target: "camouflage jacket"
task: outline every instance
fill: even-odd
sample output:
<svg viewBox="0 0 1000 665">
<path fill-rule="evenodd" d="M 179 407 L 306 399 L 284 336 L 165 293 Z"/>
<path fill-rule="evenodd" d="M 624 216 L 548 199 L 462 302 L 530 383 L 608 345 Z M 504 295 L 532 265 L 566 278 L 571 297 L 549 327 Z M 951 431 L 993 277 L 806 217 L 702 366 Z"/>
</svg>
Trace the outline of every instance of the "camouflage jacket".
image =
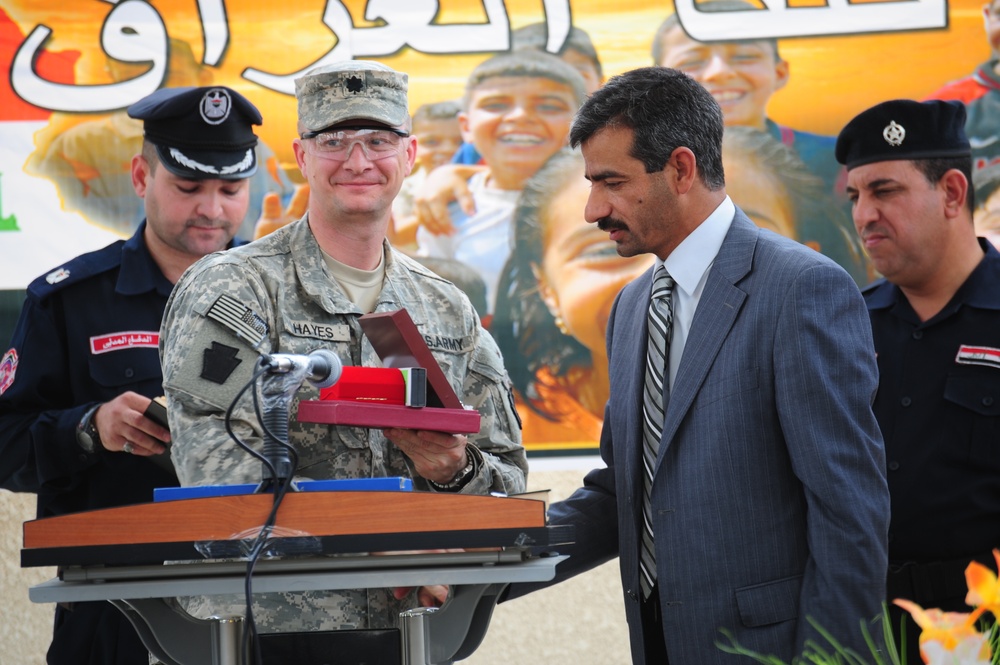
<svg viewBox="0 0 1000 665">
<path fill-rule="evenodd" d="M 306 217 L 260 240 L 238 249 L 205 257 L 185 273 L 170 296 L 161 331 L 160 349 L 173 443 L 171 453 L 182 486 L 260 482 L 262 464 L 238 447 L 225 430 L 225 415 L 235 396 L 251 377 L 260 353 L 306 354 L 321 347 L 333 351 L 345 365 L 378 367 L 382 362 L 363 334 L 358 319 L 363 314 L 347 297 L 329 273 Z M 527 465 L 509 381 L 494 340 L 482 328 L 471 304 L 458 288 L 385 244 L 385 280 L 375 312 L 407 309 L 455 391 L 465 404 L 481 412 L 481 432 L 469 436 L 470 449 L 477 462 L 477 475 L 460 491 L 464 493 L 520 492 L 525 490 Z M 299 399 L 317 399 L 319 390 L 305 381 L 291 406 L 288 436 L 299 456 L 300 476 L 313 479 L 412 476 L 416 490 L 432 489 L 424 479 L 416 476 L 411 462 L 377 430 L 299 422 L 294 417 Z M 412 597 L 397 603 L 389 590 L 255 595 L 255 619 L 263 632 L 395 626 L 399 610 L 414 606 Z M 231 428 L 243 440 L 259 451 L 263 436 L 250 399 L 243 397 L 233 410 Z M 192 612 L 243 615 L 242 599 L 199 599 Z"/>
</svg>

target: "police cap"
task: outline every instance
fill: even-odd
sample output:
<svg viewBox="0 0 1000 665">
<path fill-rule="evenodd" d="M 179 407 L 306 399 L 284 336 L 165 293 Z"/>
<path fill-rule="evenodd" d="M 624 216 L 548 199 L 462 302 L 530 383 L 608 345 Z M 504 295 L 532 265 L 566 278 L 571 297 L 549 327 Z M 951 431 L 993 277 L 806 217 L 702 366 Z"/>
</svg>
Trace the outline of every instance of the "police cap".
<svg viewBox="0 0 1000 665">
<path fill-rule="evenodd" d="M 860 113 L 845 126 L 838 136 L 835 149 L 835 158 L 849 169 L 878 161 L 909 160 L 971 156 L 970 144 L 965 133 L 966 110 L 962 103 L 936 100 L 923 102 L 901 99 L 881 103 Z"/>
<path fill-rule="evenodd" d="M 219 179 L 234 180 L 248 178 L 254 174 L 257 168 L 255 148 L 258 140 L 251 126 L 263 124 L 261 114 L 253 104 L 238 92 L 224 86 L 162 88 L 127 108 L 129 117 L 144 120 L 144 138 L 155 146 L 161 163 L 172 173 L 185 179 Z"/>
</svg>

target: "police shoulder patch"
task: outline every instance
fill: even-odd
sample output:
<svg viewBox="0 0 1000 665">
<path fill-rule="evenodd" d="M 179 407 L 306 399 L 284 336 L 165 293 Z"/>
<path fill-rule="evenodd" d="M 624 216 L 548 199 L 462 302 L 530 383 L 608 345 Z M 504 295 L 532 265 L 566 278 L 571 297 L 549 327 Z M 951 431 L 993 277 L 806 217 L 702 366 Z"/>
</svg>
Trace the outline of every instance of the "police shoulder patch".
<svg viewBox="0 0 1000 665">
<path fill-rule="evenodd" d="M 43 300 L 55 293 L 66 289 L 73 285 L 84 281 L 118 267 L 121 263 L 122 246 L 126 244 L 124 240 L 117 240 L 111 244 L 98 250 L 80 255 L 35 279 L 28 285 L 27 291 L 30 296 L 39 300 Z"/>
<path fill-rule="evenodd" d="M 63 267 L 48 273 L 44 278 L 48 284 L 56 284 L 68 278 L 71 274 L 69 270 Z"/>
<path fill-rule="evenodd" d="M 0 361 L 0 396 L 13 384 L 18 363 L 18 355 L 16 349 L 11 348 L 5 353 Z"/>
</svg>

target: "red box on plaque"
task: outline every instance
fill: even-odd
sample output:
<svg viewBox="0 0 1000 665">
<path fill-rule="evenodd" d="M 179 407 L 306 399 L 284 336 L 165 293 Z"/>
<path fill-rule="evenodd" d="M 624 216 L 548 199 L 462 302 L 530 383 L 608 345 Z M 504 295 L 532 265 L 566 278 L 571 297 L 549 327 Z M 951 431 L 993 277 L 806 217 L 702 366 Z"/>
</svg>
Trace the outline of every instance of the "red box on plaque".
<svg viewBox="0 0 1000 665">
<path fill-rule="evenodd" d="M 320 399 L 324 401 L 361 401 L 380 404 L 405 405 L 406 386 L 402 373 L 395 368 L 377 368 L 344 366 L 340 378 L 331 386 L 320 390 Z"/>
<path fill-rule="evenodd" d="M 464 408 L 406 310 L 401 309 L 391 312 L 369 314 L 361 317 L 359 321 L 366 335 L 385 367 L 398 368 L 423 367 L 426 371 L 427 391 L 425 407 L 415 407 L 356 400 L 304 400 L 299 403 L 298 421 L 375 428 L 393 427 L 470 434 L 480 430 L 480 415 L 477 410 Z"/>
</svg>

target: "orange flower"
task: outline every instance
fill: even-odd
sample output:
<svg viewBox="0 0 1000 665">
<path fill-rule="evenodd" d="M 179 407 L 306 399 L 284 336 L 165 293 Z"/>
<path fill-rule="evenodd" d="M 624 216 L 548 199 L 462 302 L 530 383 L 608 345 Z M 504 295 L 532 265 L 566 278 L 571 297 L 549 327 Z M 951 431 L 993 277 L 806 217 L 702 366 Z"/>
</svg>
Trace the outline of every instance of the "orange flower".
<svg viewBox="0 0 1000 665">
<path fill-rule="evenodd" d="M 973 560 L 966 569 L 965 574 L 969 591 L 966 598 L 966 603 L 977 608 L 974 613 L 976 618 L 985 611 L 990 611 L 996 616 L 1000 616 L 1000 583 L 995 573 L 985 566 Z M 994 549 L 993 554 L 999 571 L 1000 569 L 1000 550 Z"/>
<path fill-rule="evenodd" d="M 991 653 L 987 635 L 980 634 L 975 628 L 977 613 L 966 613 L 944 612 L 938 609 L 924 609 L 909 600 L 897 599 L 892 602 L 909 612 L 922 631 L 919 640 L 921 655 L 924 663 L 944 662 L 939 657 L 941 653 L 955 654 L 960 651 L 971 655 L 975 658 L 974 662 L 989 662 Z M 994 587 L 997 582 L 994 575 Z"/>
</svg>

